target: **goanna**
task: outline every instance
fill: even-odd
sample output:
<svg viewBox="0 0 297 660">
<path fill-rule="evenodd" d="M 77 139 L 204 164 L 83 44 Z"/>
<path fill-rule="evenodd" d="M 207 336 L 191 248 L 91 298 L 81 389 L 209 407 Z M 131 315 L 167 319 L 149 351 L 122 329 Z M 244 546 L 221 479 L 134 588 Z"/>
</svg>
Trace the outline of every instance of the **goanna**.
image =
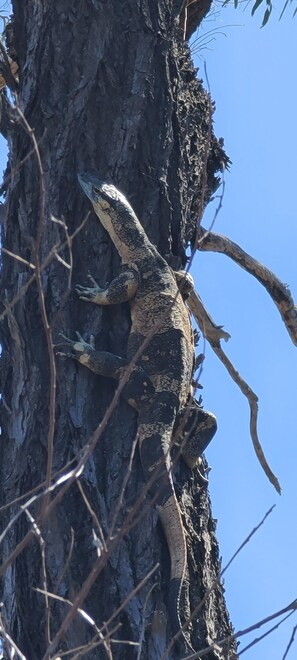
<svg viewBox="0 0 297 660">
<path fill-rule="evenodd" d="M 112 185 L 103 182 L 93 173 L 83 173 L 78 176 L 81 187 L 92 203 L 96 214 L 112 240 L 122 260 L 122 271 L 106 288 L 77 286 L 76 291 L 80 299 L 102 305 L 109 305 L 129 301 L 131 310 L 131 329 L 128 342 L 127 359 L 102 351 L 96 351 L 93 345 L 86 343 L 78 333 L 78 341 L 71 341 L 62 334 L 64 341 L 73 349 L 70 355 L 95 372 L 119 380 L 127 366 L 148 337 L 148 341 L 138 360 L 123 391 L 125 398 L 138 412 L 138 432 L 141 461 L 146 480 L 151 482 L 150 491 L 154 497 L 167 541 L 171 560 L 171 573 L 168 600 L 168 607 L 173 635 L 181 629 L 179 607 L 180 595 L 187 562 L 186 541 L 178 502 L 175 493 L 171 473 L 170 449 L 175 426 L 185 425 L 187 434 L 191 436 L 183 457 L 192 469 L 216 430 L 216 420 L 212 414 L 199 410 L 195 433 L 188 431 L 189 424 L 188 415 L 184 413 L 190 396 L 194 358 L 194 344 L 190 317 L 178 287 L 174 273 L 148 238 L 142 226 L 125 197 Z M 195 403 L 190 411 L 189 419 L 193 418 L 193 409 L 198 409 Z"/>
</svg>

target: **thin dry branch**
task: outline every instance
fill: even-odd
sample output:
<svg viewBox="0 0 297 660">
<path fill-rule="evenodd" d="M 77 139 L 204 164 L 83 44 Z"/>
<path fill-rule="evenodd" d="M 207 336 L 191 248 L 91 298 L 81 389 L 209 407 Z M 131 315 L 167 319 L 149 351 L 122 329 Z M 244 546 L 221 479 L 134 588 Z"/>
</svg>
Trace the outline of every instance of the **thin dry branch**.
<svg viewBox="0 0 297 660">
<path fill-rule="evenodd" d="M 49 644 L 50 642 L 50 610 L 49 601 L 47 593 L 48 588 L 47 585 L 46 556 L 45 558 L 45 542 L 40 529 L 36 521 L 28 509 L 25 508 L 24 510 L 31 524 L 36 536 L 40 546 L 41 558 L 41 573 L 43 588 L 45 595 L 45 633 L 46 643 Z"/>
<path fill-rule="evenodd" d="M 289 288 L 278 279 L 275 274 L 262 264 L 247 253 L 239 246 L 228 238 L 222 235 L 212 232 L 200 227 L 197 249 L 203 251 L 212 251 L 225 254 L 229 257 L 245 270 L 255 277 L 264 287 L 268 292 L 279 311 L 288 332 L 294 344 L 297 345 L 297 308 L 291 295 Z"/>
<path fill-rule="evenodd" d="M 46 309 L 40 266 L 40 250 L 42 237 L 45 226 L 45 182 L 40 150 L 33 130 L 18 105 L 16 104 L 15 109 L 19 116 L 21 125 L 31 140 L 35 152 L 39 173 L 39 220 L 37 228 L 37 234 L 33 252 L 34 256 L 36 281 L 38 293 L 40 312 L 44 331 L 46 339 L 50 373 L 49 392 L 49 420 L 47 440 L 47 451 L 46 486 L 49 487 L 51 481 L 54 446 L 56 396 L 56 382 L 57 378 L 53 339 Z M 45 496 L 42 504 L 41 517 L 42 519 L 48 503 L 48 496 Z"/>
<path fill-rule="evenodd" d="M 30 269 L 35 270 L 35 265 L 28 261 L 5 248 L 1 247 L 2 253 L 3 253 L 9 256 L 23 264 L 30 268 Z"/>
<path fill-rule="evenodd" d="M 14 659 L 19 658 L 19 660 L 27 660 L 26 658 L 17 646 L 14 641 L 6 631 L 3 622 L 1 614 L 0 616 L 0 634 L 3 639 L 2 642 L 4 646 L 6 652 L 9 653 L 9 658 Z M 1 657 L 4 658 L 3 654 Z"/>
<path fill-rule="evenodd" d="M 44 589 L 36 588 L 32 588 L 37 592 L 44 595 L 48 598 L 52 598 L 52 599 L 63 603 L 73 607 L 73 602 L 67 598 L 63 597 Z M 95 629 L 98 635 L 100 635 L 100 631 L 96 624 L 94 619 L 84 610 L 78 607 L 77 612 L 83 619 L 85 621 Z"/>
<path fill-rule="evenodd" d="M 112 657 L 110 653 L 109 646 L 107 643 L 109 641 L 108 637 L 104 637 L 100 630 L 97 626 L 94 620 L 84 609 L 78 608 L 77 613 L 86 623 L 93 627 L 96 633 L 91 642 L 86 645 L 80 647 L 72 650 L 72 651 L 89 650 L 93 648 L 95 643 L 99 636 L 100 641 L 99 644 L 103 644 L 108 657 L 112 660 Z M 66 598 L 44 590 L 36 587 L 35 591 L 46 596 L 46 597 L 63 603 L 71 607 L 73 607 L 72 601 Z M 71 651 L 67 651 L 64 655 L 68 655 Z M 111 635 L 113 631 L 108 634 Z M 96 646 L 99 645 L 97 641 Z"/>
<path fill-rule="evenodd" d="M 281 488 L 278 480 L 271 469 L 266 459 L 260 443 L 257 430 L 258 414 L 258 398 L 257 396 L 235 368 L 220 346 L 211 344 L 213 350 L 219 358 L 226 368 L 231 377 L 240 389 L 249 402 L 250 410 L 250 433 L 255 451 L 258 459 L 266 475 L 279 494 L 281 494 Z"/>
<path fill-rule="evenodd" d="M 11 500 L 5 504 L 0 507 L 0 513 L 9 508 L 19 503 L 26 498 L 27 498 L 36 493 L 45 487 L 45 480 L 36 486 L 13 500 Z M 66 463 L 63 467 L 58 470 L 52 475 L 52 480 L 64 474 L 66 470 L 77 461 L 77 456 L 74 456 L 71 460 Z M 39 497 L 44 496 L 42 492 Z M 1 533 L 0 543 L 1 543 L 2 535 Z M 7 533 L 4 530 L 3 534 Z"/>
<path fill-rule="evenodd" d="M 297 633 L 297 626 L 294 626 L 289 642 L 285 652 L 283 656 L 282 660 L 285 660 L 287 656 L 290 649 L 294 642 L 296 631 Z"/>
<path fill-rule="evenodd" d="M 57 258 L 57 254 L 65 248 L 70 242 L 71 246 L 73 240 L 83 228 L 87 221 L 90 215 L 90 211 L 88 211 L 85 217 L 81 223 L 77 228 L 71 235 L 67 235 L 67 239 L 62 243 L 53 246 L 48 255 L 40 266 L 40 274 L 49 265 L 54 258 Z M 6 317 L 9 312 L 22 297 L 24 296 L 28 289 L 35 280 L 36 276 L 36 272 L 29 278 L 29 279 L 19 290 L 10 302 L 6 301 L 3 303 L 5 308 L 3 312 L 0 315 L 0 322 Z M 22 257 L 13 253 L 9 253 L 9 255 L 17 260 L 22 261 Z M 1 251 L 8 254 L 8 252 L 5 248 L 1 248 Z M 33 266 L 29 263 L 30 267 Z"/>
<path fill-rule="evenodd" d="M 108 534 L 108 541 L 112 539 L 114 532 L 117 519 L 122 507 L 125 491 L 129 480 L 131 475 L 133 461 L 136 449 L 138 442 L 138 435 L 137 433 L 134 439 L 130 453 L 129 463 L 125 474 L 118 499 L 115 508 L 110 528 Z"/>
<path fill-rule="evenodd" d="M 70 531 L 71 535 L 69 549 L 67 553 L 66 560 L 59 574 L 56 582 L 54 588 L 54 592 L 55 594 L 58 590 L 69 568 L 73 553 L 75 536 L 74 538 L 74 531 L 72 527 L 71 526 Z"/>
<path fill-rule="evenodd" d="M 220 338 L 224 338 L 228 342 L 230 335 L 222 330 L 222 326 L 217 326 L 204 306 L 202 300 L 194 290 L 186 301 L 201 331 L 211 346 L 218 358 L 223 363 L 229 374 L 247 399 L 250 407 L 250 433 L 255 451 L 260 464 L 269 480 L 273 485 L 279 494 L 281 493 L 281 488 L 278 480 L 271 469 L 266 459 L 260 443 L 257 430 L 258 412 L 258 398 L 251 388 L 241 376 L 224 352 L 220 344 Z"/>
<path fill-rule="evenodd" d="M 242 656 L 245 653 L 251 648 L 257 644 L 270 635 L 282 625 L 282 623 L 294 614 L 294 611 L 295 610 L 291 611 L 285 616 L 276 624 L 270 628 L 264 633 L 260 636 L 253 639 L 253 641 L 243 648 L 242 648 L 238 654 L 238 657 Z"/>
<path fill-rule="evenodd" d="M 80 591 L 77 595 L 70 610 L 64 619 L 55 637 L 43 656 L 42 660 L 49 660 L 57 645 L 66 632 L 69 626 L 75 617 L 78 610 L 83 602 L 91 587 L 98 575 L 101 567 L 101 557 L 96 560 L 96 561 L 91 572 L 90 572 L 83 585 Z M 108 627 L 113 619 L 122 611 L 127 604 L 144 585 L 149 579 L 150 579 L 160 564 L 156 564 L 140 583 L 131 591 L 127 597 L 106 623 L 101 628 L 99 632 L 101 635 L 103 630 L 108 630 Z"/>
<path fill-rule="evenodd" d="M 139 643 L 138 641 L 139 646 L 136 660 L 141 660 L 142 650 L 142 645 L 145 638 L 145 632 L 146 628 L 145 621 L 146 610 L 148 605 L 149 599 L 150 598 L 153 591 L 157 585 L 157 583 L 154 583 L 148 591 L 145 600 L 143 607 L 142 614 L 142 624 L 139 637 Z"/>
<path fill-rule="evenodd" d="M 121 529 L 112 541 L 103 556 L 98 557 L 92 570 L 84 584 L 82 589 L 77 598 L 80 598 L 80 604 L 82 603 L 93 583 L 105 565 L 108 558 L 120 541 L 123 536 L 134 526 L 135 522 L 133 523 L 134 510 L 132 508 L 127 517 L 127 523 L 132 520 L 131 524 L 124 524 Z M 68 486 L 78 477 L 82 470 L 81 467 L 79 472 L 74 470 L 60 478 L 56 483 L 51 486 L 43 493 L 34 497 L 30 502 L 25 504 L 22 508 L 24 510 L 30 504 L 37 499 L 51 492 L 63 482 L 68 482 Z M 1 568 L 1 572 L 6 570 L 12 561 L 14 561 L 18 555 L 28 544 L 34 536 L 34 527 L 26 535 L 15 549 L 15 550 Z M 152 574 L 158 565 L 152 570 L 127 598 L 112 616 L 111 620 L 120 612 L 131 597 L 142 587 L 146 580 L 150 578 Z M 57 504 L 62 498 L 64 491 L 60 492 L 59 494 L 47 508 L 45 518 L 49 515 Z M 151 485 L 149 482 L 144 490 L 143 498 L 139 498 L 135 506 L 136 512 Z M 75 614 L 75 610 L 69 613 L 70 623 Z M 16 517 L 22 512 L 21 510 L 9 524 L 11 527 Z M 109 622 L 102 627 L 106 628 Z"/>
<path fill-rule="evenodd" d="M 92 518 L 100 536 L 100 541 L 97 536 L 97 544 L 101 543 L 100 544 L 106 553 L 107 552 L 107 548 L 106 544 L 103 530 L 101 525 L 95 512 L 91 506 L 91 505 L 85 493 L 80 480 L 79 479 L 75 482 L 78 488 L 89 513 Z"/>
<path fill-rule="evenodd" d="M 222 578 L 225 572 L 226 572 L 237 556 L 245 546 L 251 539 L 259 529 L 260 527 L 264 525 L 265 522 L 268 517 L 272 512 L 274 509 L 276 505 L 273 505 L 266 513 L 260 522 L 253 529 L 246 538 L 233 555 L 226 565 L 225 565 L 220 574 L 220 579 Z"/>
<path fill-rule="evenodd" d="M 71 660 L 78 660 L 84 656 L 90 651 L 102 645 L 103 641 L 96 641 L 96 638 L 93 638 L 89 643 L 79 647 L 74 648 L 64 652 L 59 652 L 59 655 L 55 655 L 51 660 L 60 660 L 60 658 L 71 654 L 75 652 L 75 655 L 71 655 Z M 134 648 L 138 646 L 138 642 L 135 642 L 131 640 L 116 639 L 111 636 L 121 628 L 121 624 L 117 624 L 109 633 L 104 639 L 109 645 L 114 644 L 119 644 L 122 646 L 130 646 Z M 110 648 L 108 657 L 110 660 L 114 659 Z"/>
<path fill-rule="evenodd" d="M 211 651 L 220 650 L 221 652 L 223 648 L 233 640 L 241 637 L 252 632 L 257 629 L 264 625 L 270 621 L 289 612 L 293 613 L 293 612 L 297 610 L 297 599 L 296 599 L 284 608 L 263 619 L 259 621 L 247 628 L 239 631 L 227 637 L 217 641 L 210 645 L 206 648 L 202 649 L 196 653 L 191 655 L 181 660 L 195 660 L 209 655 Z"/>
</svg>

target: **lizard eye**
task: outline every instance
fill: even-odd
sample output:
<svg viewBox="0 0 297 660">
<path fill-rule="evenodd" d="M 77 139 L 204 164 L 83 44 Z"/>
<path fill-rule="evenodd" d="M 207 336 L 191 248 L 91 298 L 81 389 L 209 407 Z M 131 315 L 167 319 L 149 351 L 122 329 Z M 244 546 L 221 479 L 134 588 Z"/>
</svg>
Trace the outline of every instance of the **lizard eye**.
<svg viewBox="0 0 297 660">
<path fill-rule="evenodd" d="M 111 205 L 110 196 L 109 194 L 105 192 L 104 188 L 99 188 L 95 186 L 93 186 L 93 193 L 96 197 L 97 195 L 98 202 L 99 202 L 102 209 L 106 209 L 110 208 Z"/>
</svg>

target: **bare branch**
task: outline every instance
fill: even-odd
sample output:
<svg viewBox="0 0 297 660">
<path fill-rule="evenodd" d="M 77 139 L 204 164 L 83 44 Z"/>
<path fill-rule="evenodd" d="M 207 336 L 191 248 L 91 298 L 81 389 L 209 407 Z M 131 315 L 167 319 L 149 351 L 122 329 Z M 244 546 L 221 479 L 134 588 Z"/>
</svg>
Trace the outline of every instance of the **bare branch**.
<svg viewBox="0 0 297 660">
<path fill-rule="evenodd" d="M 27 508 L 23 508 L 32 526 L 32 528 L 38 541 L 40 546 L 41 556 L 41 570 L 43 586 L 43 591 L 45 595 L 45 631 L 46 643 L 49 644 L 50 642 L 50 610 L 49 601 L 47 593 L 47 574 L 46 569 L 45 546 L 45 542 L 40 529 L 36 521 L 32 515 Z"/>
<path fill-rule="evenodd" d="M 250 433 L 255 451 L 258 459 L 266 475 L 279 494 L 281 493 L 281 488 L 278 480 L 271 469 L 266 459 L 258 437 L 257 427 L 258 413 L 258 398 L 249 385 L 244 380 L 224 352 L 220 344 L 219 338 L 222 337 L 227 341 L 231 335 L 222 330 L 222 326 L 217 326 L 205 308 L 198 294 L 194 291 L 189 296 L 187 303 L 203 334 L 211 346 L 216 355 L 226 368 L 229 374 L 247 399 L 250 407 Z"/>
<path fill-rule="evenodd" d="M 220 578 L 223 578 L 222 577 L 232 563 L 243 548 L 251 539 L 258 530 L 265 522 L 268 517 L 272 512 L 276 505 L 273 505 L 266 513 L 263 518 L 260 522 L 249 534 L 246 538 L 233 555 L 229 561 L 223 569 L 220 574 Z"/>
<path fill-rule="evenodd" d="M 72 649 L 72 652 L 83 650 L 81 649 L 88 650 L 94 648 L 94 644 L 99 636 L 100 641 L 99 644 L 103 643 L 108 656 L 111 658 L 108 644 L 106 643 L 106 639 L 101 632 L 93 619 L 86 611 L 81 608 L 77 608 L 77 614 L 80 615 L 83 620 L 93 627 L 96 632 L 96 634 L 91 642 L 91 647 L 89 642 L 85 647 L 80 647 L 77 649 Z M 39 593 L 44 594 L 47 598 L 51 598 L 58 601 L 70 606 L 73 607 L 73 602 L 65 597 L 59 596 L 53 593 L 49 592 L 45 592 L 44 590 L 38 588 L 34 590 Z M 64 654 L 69 654 L 70 650 Z"/>
<path fill-rule="evenodd" d="M 278 308 L 284 323 L 291 338 L 294 344 L 297 345 L 297 308 L 291 295 L 289 288 L 285 285 L 267 268 L 258 261 L 245 252 L 242 248 L 225 236 L 208 231 L 201 227 L 197 245 L 197 249 L 203 251 L 212 251 L 225 254 L 257 279 L 265 288 Z"/>
<path fill-rule="evenodd" d="M 82 586 L 74 601 L 71 609 L 63 621 L 55 637 L 44 655 L 42 660 L 48 660 L 51 656 L 52 652 L 54 652 L 60 639 L 63 637 L 69 626 L 75 617 L 78 609 L 86 596 L 97 577 L 101 566 L 101 557 L 96 560 L 92 570 Z M 100 633 L 108 627 L 112 621 L 143 586 L 155 572 L 159 565 L 157 563 L 153 568 L 137 586 L 131 591 L 127 597 L 106 623 L 100 628 Z"/>
<path fill-rule="evenodd" d="M 259 628 L 267 623 L 272 620 L 289 612 L 293 613 L 293 612 L 297 610 L 297 599 L 296 599 L 284 608 L 261 620 L 251 626 L 225 638 L 219 640 L 194 654 L 187 656 L 187 659 L 183 658 L 183 660 L 193 660 L 204 657 L 208 656 L 210 652 L 216 650 L 221 649 L 232 640 L 237 639 Z"/>
<path fill-rule="evenodd" d="M 139 646 L 138 650 L 137 659 L 135 660 L 141 660 L 142 646 L 145 636 L 145 616 L 148 603 L 150 597 L 153 591 L 157 585 L 157 583 L 154 583 L 149 590 L 146 596 L 142 612 L 142 625 L 139 638 Z"/>
<path fill-rule="evenodd" d="M 122 485 L 120 493 L 115 509 L 111 525 L 108 536 L 108 541 L 112 538 L 117 519 L 123 503 L 124 494 L 131 474 L 132 469 L 132 465 L 136 449 L 138 442 L 138 435 L 137 433 L 132 445 L 130 455 L 130 459 Z"/>
<path fill-rule="evenodd" d="M 80 480 L 78 479 L 76 482 L 78 488 L 80 492 L 84 502 L 95 524 L 100 535 L 100 542 L 105 552 L 107 552 L 107 548 L 103 531 L 102 526 L 101 526 L 97 516 L 90 503 L 85 493 Z"/>
<path fill-rule="evenodd" d="M 54 592 L 57 592 L 61 583 L 65 576 L 70 565 L 71 560 L 72 558 L 74 546 L 74 531 L 72 527 L 71 526 L 70 531 L 71 535 L 69 549 L 67 553 L 66 561 L 62 567 L 57 579 L 56 584 L 55 582 Z"/>
<path fill-rule="evenodd" d="M 15 108 L 20 118 L 20 122 L 32 142 L 36 157 L 39 173 L 39 220 L 37 228 L 37 235 L 33 251 L 36 270 L 35 271 L 39 302 L 40 311 L 47 345 L 50 373 L 49 394 L 49 421 L 47 441 L 47 450 L 46 487 L 49 487 L 51 480 L 52 466 L 54 446 L 55 421 L 56 389 L 56 367 L 54 349 L 51 330 L 48 320 L 42 283 L 40 264 L 40 249 L 42 236 L 45 225 L 45 183 L 44 174 L 39 147 L 34 132 L 20 108 L 16 104 Z M 43 517 L 48 501 L 48 496 L 45 496 L 42 506 L 41 518 Z"/>
<path fill-rule="evenodd" d="M 45 480 L 33 488 L 16 498 L 1 506 L 0 509 L 0 513 L 9 508 L 20 502 L 26 498 L 36 493 L 40 490 L 45 487 Z M 52 479 L 56 478 L 60 475 L 65 474 L 65 472 L 71 465 L 77 461 L 77 455 L 69 461 L 61 468 L 54 473 L 53 472 Z M 30 505 L 28 503 L 25 507 Z M 2 540 L 2 534 L 1 537 Z"/>
<path fill-rule="evenodd" d="M 293 644 L 295 637 L 296 632 L 297 630 L 297 626 L 294 626 L 289 642 L 284 655 L 283 656 L 282 660 L 285 660 L 291 647 Z"/>
<path fill-rule="evenodd" d="M 250 408 L 250 433 L 255 451 L 258 459 L 266 475 L 275 488 L 278 493 L 281 494 L 281 488 L 278 480 L 271 469 L 266 459 L 258 437 L 257 427 L 258 415 L 258 397 L 240 375 L 224 352 L 221 347 L 210 342 L 213 350 L 219 358 L 226 368 L 231 377 L 238 386 L 244 395 L 248 400 Z"/>
<path fill-rule="evenodd" d="M 294 611 L 291 611 L 276 624 L 270 628 L 264 633 L 259 637 L 257 637 L 250 643 L 242 649 L 239 651 L 238 656 L 244 655 L 243 654 L 264 639 L 265 637 L 269 636 L 269 635 L 280 627 L 284 621 L 294 614 Z"/>
<path fill-rule="evenodd" d="M 2 620 L 2 616 L 0 614 L 0 633 L 3 638 L 4 638 L 5 642 L 6 650 L 8 650 L 10 659 L 11 658 L 16 658 L 16 654 L 19 659 L 20 660 L 27 660 L 26 658 L 17 646 L 13 640 L 10 636 L 6 631 Z"/>
<path fill-rule="evenodd" d="M 73 233 L 72 235 L 68 236 L 66 240 L 62 243 L 55 245 L 47 256 L 42 264 L 40 264 L 40 273 L 50 264 L 53 259 L 57 257 L 57 253 L 63 250 L 78 234 L 82 229 L 86 223 L 89 217 L 90 213 L 89 211 L 81 223 Z M 6 317 L 9 312 L 15 305 L 23 296 L 26 292 L 30 286 L 35 280 L 36 276 L 36 271 L 29 279 L 20 289 L 11 301 L 4 303 L 5 309 L 0 315 L 0 322 Z M 10 256 L 14 258 L 19 258 L 12 252 Z M 7 249 L 1 248 L 2 252 L 8 253 Z"/>
<path fill-rule="evenodd" d="M 2 253 L 4 253 L 27 266 L 33 270 L 35 270 L 35 265 L 12 252 L 7 249 L 2 247 Z"/>
</svg>

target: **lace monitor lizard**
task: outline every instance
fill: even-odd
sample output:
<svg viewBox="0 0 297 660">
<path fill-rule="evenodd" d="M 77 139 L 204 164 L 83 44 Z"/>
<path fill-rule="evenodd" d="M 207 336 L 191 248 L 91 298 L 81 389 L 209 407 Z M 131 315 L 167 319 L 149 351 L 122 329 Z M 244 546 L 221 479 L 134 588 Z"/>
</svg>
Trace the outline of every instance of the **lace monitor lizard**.
<svg viewBox="0 0 297 660">
<path fill-rule="evenodd" d="M 184 426 L 183 434 L 189 437 L 182 444 L 183 458 L 192 470 L 198 464 L 199 458 L 217 430 L 215 416 L 203 410 L 192 397 L 191 392 L 195 353 L 192 328 L 189 313 L 179 290 L 175 274 L 148 238 L 142 226 L 125 197 L 112 185 L 103 182 L 92 172 L 78 175 L 80 185 L 92 203 L 95 212 L 114 244 L 122 260 L 123 270 L 106 288 L 99 288 L 93 279 L 94 287 L 75 286 L 79 299 L 102 305 L 117 304 L 128 300 L 130 304 L 132 325 L 128 341 L 127 359 L 107 352 L 95 350 L 93 343 L 86 343 L 78 332 L 78 341 L 73 341 L 62 335 L 64 342 L 73 350 L 63 355 L 71 356 L 96 373 L 113 378 L 119 381 L 125 369 L 148 335 L 152 335 L 131 373 L 122 393 L 127 401 L 138 411 L 138 430 L 140 457 L 146 480 L 152 480 L 152 475 L 156 474 L 149 492 L 154 496 L 170 553 L 171 571 L 168 599 L 168 609 L 173 635 L 181 629 L 179 606 L 180 596 L 187 563 L 186 539 L 178 502 L 175 493 L 171 473 L 170 449 L 175 428 Z M 182 632 L 183 642 L 191 649 Z"/>
</svg>

